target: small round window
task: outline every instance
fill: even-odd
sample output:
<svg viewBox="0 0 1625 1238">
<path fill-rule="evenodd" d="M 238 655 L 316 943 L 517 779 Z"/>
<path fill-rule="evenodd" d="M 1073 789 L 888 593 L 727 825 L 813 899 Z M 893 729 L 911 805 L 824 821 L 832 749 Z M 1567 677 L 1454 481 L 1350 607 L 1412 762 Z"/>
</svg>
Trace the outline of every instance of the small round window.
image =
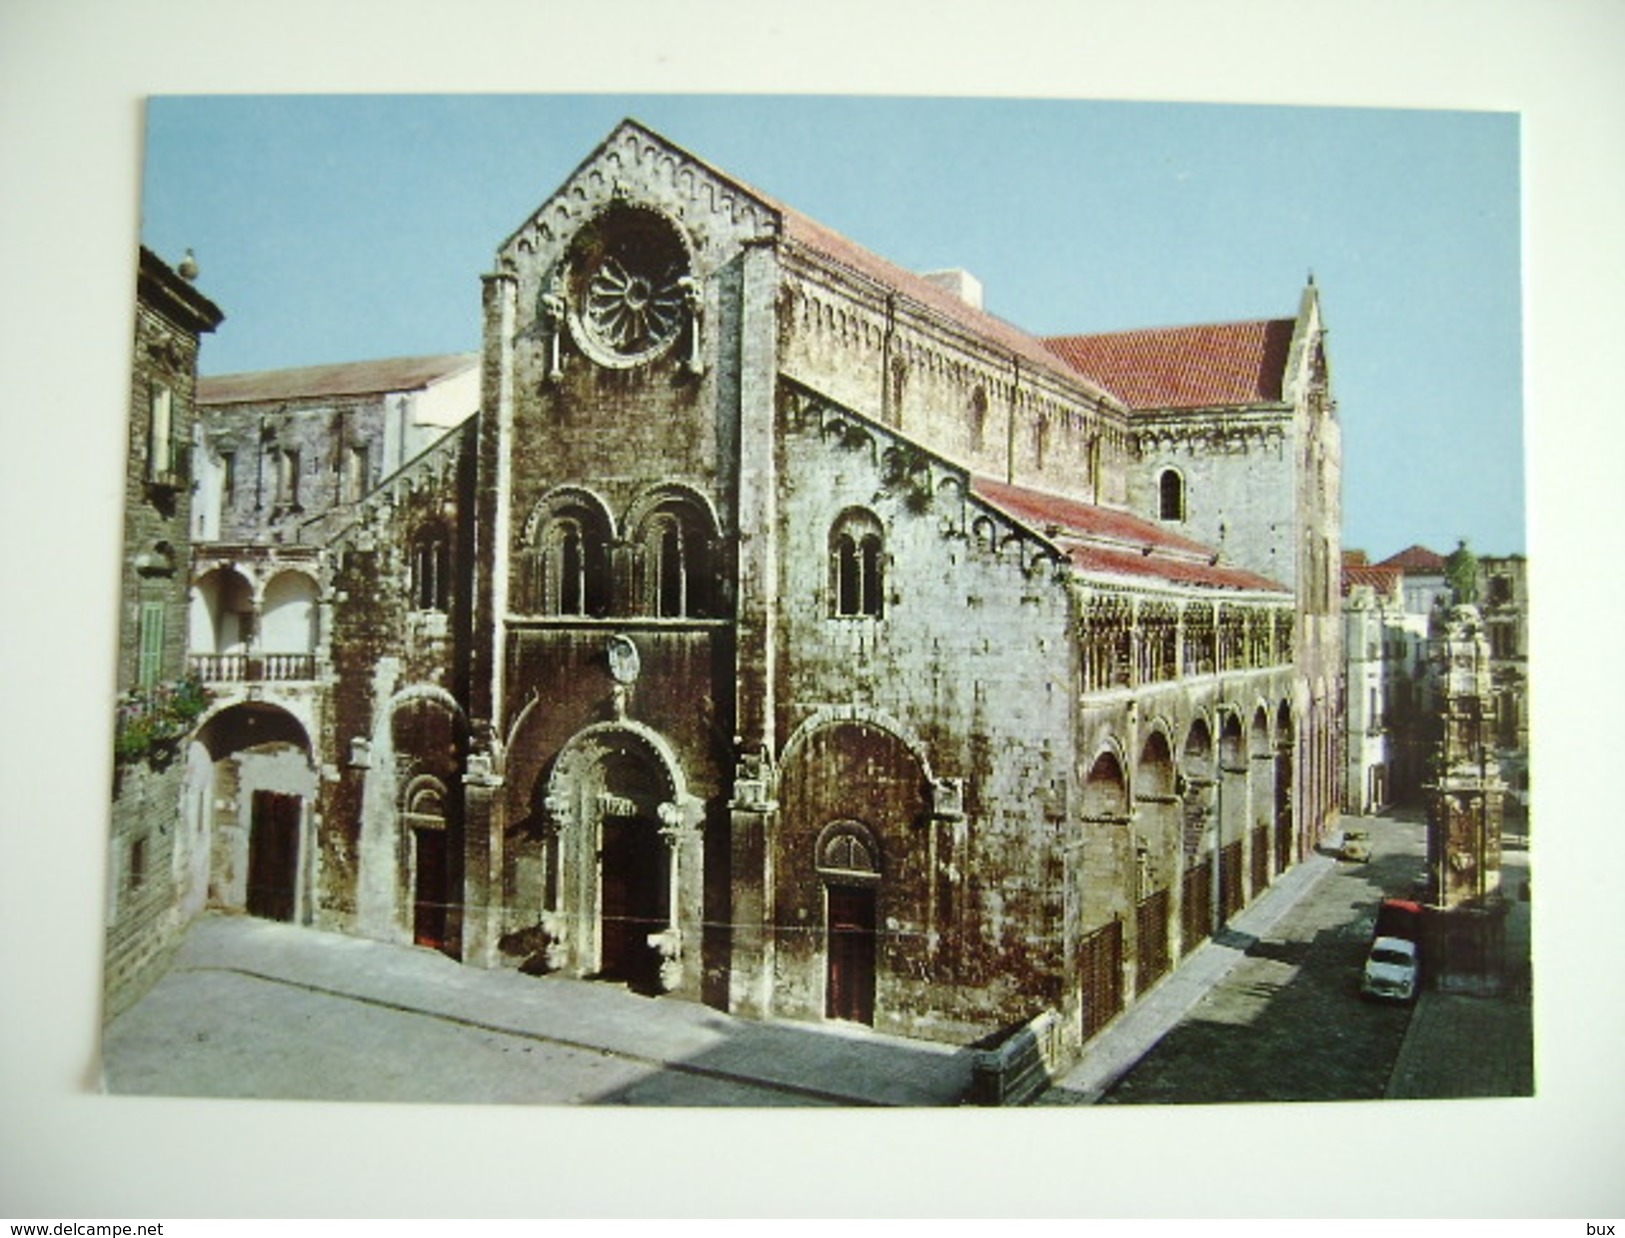
<svg viewBox="0 0 1625 1238">
<path fill-rule="evenodd" d="M 573 243 L 570 262 L 572 290 L 571 322 L 579 346 L 598 363 L 624 369 L 653 359 L 671 346 L 680 335 L 687 310 L 685 303 L 691 264 L 687 247 L 675 227 L 655 210 L 615 205 L 586 225 Z"/>
</svg>

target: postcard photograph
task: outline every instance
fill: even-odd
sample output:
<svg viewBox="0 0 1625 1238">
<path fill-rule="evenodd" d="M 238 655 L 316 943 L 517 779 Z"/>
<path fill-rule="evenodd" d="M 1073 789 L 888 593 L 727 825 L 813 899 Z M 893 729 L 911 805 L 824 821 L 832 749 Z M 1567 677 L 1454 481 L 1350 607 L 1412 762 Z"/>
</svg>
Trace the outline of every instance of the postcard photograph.
<svg viewBox="0 0 1625 1238">
<path fill-rule="evenodd" d="M 1534 1096 L 1519 125 L 1516 113 L 995 99 L 804 96 L 171 95 L 148 99 L 129 405 L 105 937 L 103 1086 L 124 1095 L 609 1106 L 1074 1106 Z"/>
</svg>

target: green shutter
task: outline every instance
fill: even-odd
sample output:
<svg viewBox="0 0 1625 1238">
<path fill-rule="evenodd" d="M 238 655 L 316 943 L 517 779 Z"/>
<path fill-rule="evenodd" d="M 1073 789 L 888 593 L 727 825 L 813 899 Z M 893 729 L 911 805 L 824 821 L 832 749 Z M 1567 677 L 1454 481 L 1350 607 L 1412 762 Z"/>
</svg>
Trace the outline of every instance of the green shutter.
<svg viewBox="0 0 1625 1238">
<path fill-rule="evenodd" d="M 139 687 L 150 688 L 156 685 L 161 675 L 163 659 L 165 607 L 163 603 L 146 602 L 141 604 L 139 623 L 139 647 L 137 679 Z"/>
</svg>

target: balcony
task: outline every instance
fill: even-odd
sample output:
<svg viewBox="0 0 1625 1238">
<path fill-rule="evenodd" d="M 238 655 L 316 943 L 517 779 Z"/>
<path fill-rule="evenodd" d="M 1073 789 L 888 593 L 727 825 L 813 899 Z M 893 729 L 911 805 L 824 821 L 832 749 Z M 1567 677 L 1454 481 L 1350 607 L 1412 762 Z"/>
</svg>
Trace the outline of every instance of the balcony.
<svg viewBox="0 0 1625 1238">
<path fill-rule="evenodd" d="M 274 682 L 279 683 L 311 682 L 316 678 L 315 655 L 307 653 L 243 653 L 239 654 L 192 654 L 189 659 L 193 675 L 205 684 L 218 685 Z"/>
</svg>

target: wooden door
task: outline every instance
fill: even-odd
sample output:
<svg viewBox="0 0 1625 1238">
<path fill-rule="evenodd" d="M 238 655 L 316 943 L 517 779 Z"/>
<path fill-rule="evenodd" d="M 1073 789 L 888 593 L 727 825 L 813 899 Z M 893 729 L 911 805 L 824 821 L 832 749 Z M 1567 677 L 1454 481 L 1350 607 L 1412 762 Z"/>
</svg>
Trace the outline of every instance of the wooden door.
<svg viewBox="0 0 1625 1238">
<path fill-rule="evenodd" d="M 664 931 L 669 922 L 665 845 L 653 822 L 636 817 L 605 816 L 603 823 L 603 848 L 601 854 L 601 950 L 600 975 L 625 981 L 638 990 L 657 991 L 660 954 L 647 942 L 650 935 Z"/>
<path fill-rule="evenodd" d="M 247 910 L 251 915 L 290 923 L 294 919 L 299 849 L 299 832 L 302 804 L 300 796 L 255 790 L 252 801 L 247 882 Z"/>
<path fill-rule="evenodd" d="M 831 885 L 827 888 L 828 918 L 826 1013 L 827 1017 L 868 1024 L 874 1021 L 876 934 L 876 893 L 873 887 Z"/>
<path fill-rule="evenodd" d="M 447 894 L 448 882 L 446 832 L 443 828 L 415 828 L 414 931 L 414 944 L 444 950 L 447 943 Z"/>
</svg>

